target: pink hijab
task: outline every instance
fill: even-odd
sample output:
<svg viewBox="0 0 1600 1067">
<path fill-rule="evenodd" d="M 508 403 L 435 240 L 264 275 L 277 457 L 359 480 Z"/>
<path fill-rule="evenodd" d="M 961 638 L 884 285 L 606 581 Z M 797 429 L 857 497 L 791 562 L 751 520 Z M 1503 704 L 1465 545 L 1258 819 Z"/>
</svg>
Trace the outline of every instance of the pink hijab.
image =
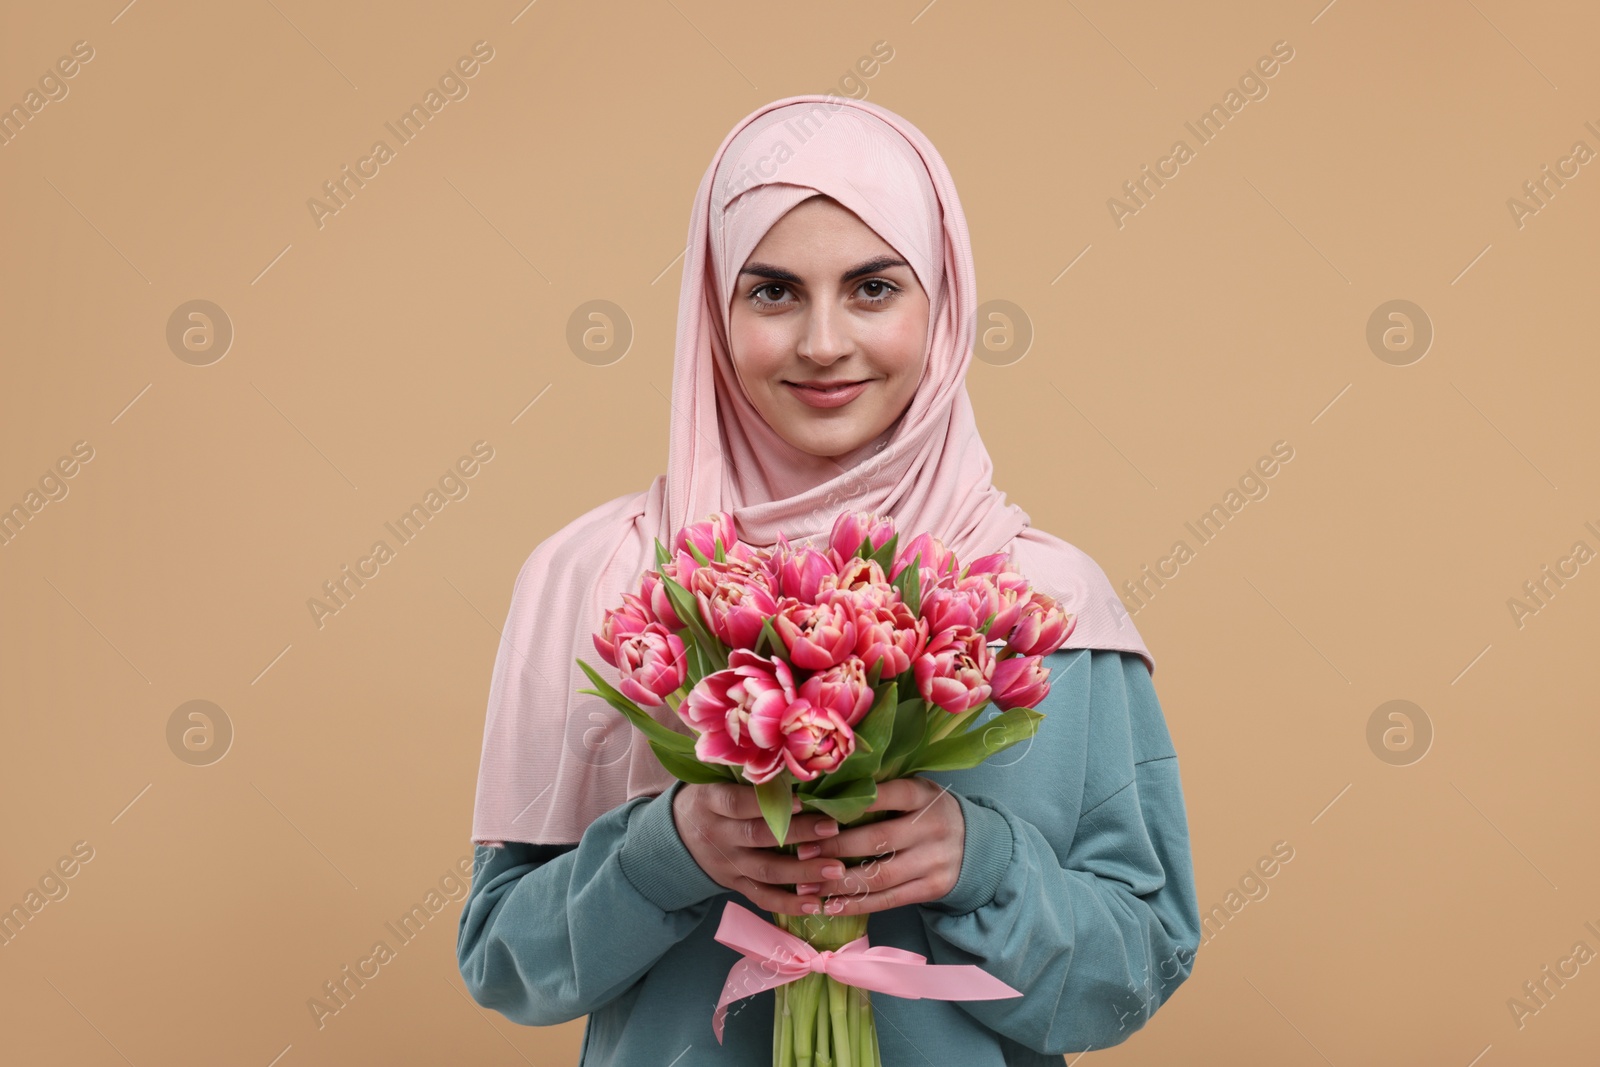
<svg viewBox="0 0 1600 1067">
<path fill-rule="evenodd" d="M 1115 649 L 1139 654 L 1153 674 L 1152 658 L 1101 568 L 1080 549 L 1031 525 L 1028 515 L 991 484 L 992 464 L 977 429 L 965 382 L 976 330 L 975 278 L 967 226 L 951 175 L 931 142 L 905 119 L 875 104 L 829 95 L 801 95 L 766 104 L 741 121 L 719 147 L 698 188 L 691 214 L 678 313 L 667 471 L 642 492 L 619 497 L 577 518 L 534 548 L 518 575 L 491 682 L 472 830 L 474 843 L 573 843 L 597 817 L 634 798 L 662 793 L 674 781 L 632 726 L 598 697 L 576 693 L 590 684 L 574 661 L 580 657 L 615 686 L 620 679 L 591 641 L 603 618 L 655 563 L 654 539 L 670 545 L 675 531 L 716 511 L 731 511 L 741 540 L 753 546 L 826 537 L 837 512 L 848 509 L 892 516 L 906 536 L 929 530 L 963 560 L 1009 550 L 1013 567 L 1078 618 L 1065 647 Z M 735 374 L 728 347 L 729 307 L 738 271 L 769 228 L 799 201 L 825 193 L 854 213 L 908 261 L 931 300 L 925 372 L 905 414 L 886 433 L 836 462 L 802 453 L 778 436 L 754 408 Z M 687 734 L 688 728 L 665 706 L 649 710 L 662 722 Z"/>
</svg>

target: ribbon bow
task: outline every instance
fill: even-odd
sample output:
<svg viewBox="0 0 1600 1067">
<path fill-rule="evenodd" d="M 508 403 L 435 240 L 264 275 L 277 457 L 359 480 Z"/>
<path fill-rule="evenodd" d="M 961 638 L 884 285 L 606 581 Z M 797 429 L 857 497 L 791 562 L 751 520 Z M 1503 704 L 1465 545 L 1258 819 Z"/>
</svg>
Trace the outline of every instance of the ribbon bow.
<svg viewBox="0 0 1600 1067">
<path fill-rule="evenodd" d="M 869 946 L 866 934 L 835 950 L 819 950 L 731 900 L 727 902 L 715 939 L 745 956 L 731 968 L 713 1016 L 713 1029 L 720 1045 L 729 1003 L 796 980 L 812 972 L 826 973 L 840 983 L 909 999 L 972 1000 L 1000 999 L 1024 995 L 975 965 L 932 965 L 920 954 L 889 946 Z"/>
</svg>

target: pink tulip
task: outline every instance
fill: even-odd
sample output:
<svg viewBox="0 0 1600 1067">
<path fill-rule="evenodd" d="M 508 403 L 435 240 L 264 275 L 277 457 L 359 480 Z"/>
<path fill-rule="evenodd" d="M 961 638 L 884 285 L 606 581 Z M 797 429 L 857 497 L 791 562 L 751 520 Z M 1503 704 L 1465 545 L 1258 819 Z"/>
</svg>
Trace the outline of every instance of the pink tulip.
<svg viewBox="0 0 1600 1067">
<path fill-rule="evenodd" d="M 686 651 L 682 640 L 659 623 L 650 623 L 640 632 L 623 639 L 615 646 L 622 679 L 617 688 L 622 694 L 639 705 L 658 706 L 664 704 L 664 697 L 678 690 L 684 683 L 686 671 Z"/>
<path fill-rule="evenodd" d="M 788 650 L 791 662 L 805 670 L 822 670 L 839 663 L 854 650 L 856 639 L 855 610 L 847 592 L 833 591 L 818 604 L 806 604 L 796 599 L 787 597 L 780 601 L 773 619 L 774 628 Z"/>
<path fill-rule="evenodd" d="M 970 563 L 961 576 L 965 577 L 980 574 L 997 574 L 1008 569 L 1009 561 L 1009 554 L 1004 552 L 998 552 L 978 558 Z"/>
<path fill-rule="evenodd" d="M 776 610 L 777 602 L 767 585 L 765 574 L 743 561 L 732 560 L 727 562 L 696 566 L 683 586 L 696 598 L 700 617 L 710 632 L 726 645 L 735 648 L 753 648 L 766 618 Z"/>
<path fill-rule="evenodd" d="M 1049 680 L 1050 672 L 1042 667 L 1043 657 L 1035 655 L 1010 657 L 996 662 L 992 679 L 993 701 L 1002 712 L 1017 707 L 1036 708 L 1050 690 Z"/>
<path fill-rule="evenodd" d="M 834 712 L 844 724 L 853 728 L 871 709 L 876 699 L 874 689 L 867 684 L 866 674 L 868 667 L 859 657 L 852 655 L 839 664 L 814 674 L 799 686 L 799 695 L 813 706 Z"/>
<path fill-rule="evenodd" d="M 746 550 L 741 553 L 740 561 L 754 573 L 761 575 L 769 589 L 777 589 L 779 582 L 779 574 L 783 561 L 794 552 L 788 545 L 784 537 L 780 532 L 778 545 Z"/>
<path fill-rule="evenodd" d="M 881 518 L 870 512 L 843 512 L 836 518 L 829 539 L 829 547 L 843 559 L 848 559 L 856 554 L 863 541 L 867 541 L 869 553 L 877 551 L 895 534 L 893 519 Z"/>
<path fill-rule="evenodd" d="M 1075 629 L 1077 615 L 1064 613 L 1052 598 L 1042 593 L 1034 592 L 1026 604 L 1008 640 L 1007 649 L 1023 656 L 1047 655 L 1059 649 Z"/>
<path fill-rule="evenodd" d="M 638 596 L 624 593 L 623 597 L 624 605 L 620 608 L 610 608 L 605 611 L 600 630 L 593 635 L 594 645 L 604 660 L 613 667 L 619 667 L 616 647 L 622 640 L 640 633 L 653 621 L 649 610 Z"/>
<path fill-rule="evenodd" d="M 833 709 L 818 707 L 802 697 L 788 707 L 783 722 L 783 760 L 796 779 L 807 781 L 834 770 L 855 751 L 855 739 L 853 729 Z"/>
<path fill-rule="evenodd" d="M 693 543 L 708 560 L 715 560 L 715 541 L 720 540 L 726 554 L 732 551 L 737 541 L 733 518 L 730 512 L 717 512 L 701 521 L 682 528 L 678 532 L 671 547 L 674 555 L 688 551 L 689 544 Z"/>
<path fill-rule="evenodd" d="M 981 624 L 991 608 L 992 587 L 987 589 L 982 585 L 984 579 L 978 578 L 977 584 L 963 588 L 952 586 L 936 587 L 922 593 L 920 616 L 927 622 L 929 633 L 937 633 L 949 628 L 962 626 L 975 628 Z"/>
<path fill-rule="evenodd" d="M 990 697 L 992 676 L 996 663 L 983 635 L 971 627 L 952 627 L 936 634 L 931 638 L 925 651 L 913 664 L 918 689 L 923 698 L 953 714 L 959 714 L 984 704 Z"/>
<path fill-rule="evenodd" d="M 886 591 L 894 591 L 880 565 L 876 561 L 861 557 L 850 557 L 842 560 L 835 574 L 824 578 L 823 587 L 827 589 L 840 589 L 855 592 L 875 587 L 882 587 Z"/>
<path fill-rule="evenodd" d="M 700 567 L 699 563 L 687 551 L 680 551 L 659 568 L 659 573 L 665 577 L 669 577 L 685 588 L 692 592 L 691 584 L 693 577 Z"/>
<path fill-rule="evenodd" d="M 775 593 L 780 596 L 792 597 L 808 604 L 815 603 L 819 590 L 827 580 L 838 578 L 834 566 L 827 555 L 807 545 L 789 553 L 777 563 Z"/>
<path fill-rule="evenodd" d="M 660 572 L 651 569 L 645 573 L 642 579 L 639 598 L 646 606 L 652 621 L 657 621 L 673 630 L 683 629 L 685 624 L 677 615 L 669 597 Z"/>
<path fill-rule="evenodd" d="M 919 568 L 920 589 L 924 593 L 937 586 L 953 584 L 959 565 L 958 560 L 940 540 L 924 532 L 907 544 L 899 545 L 889 577 L 893 580 L 916 557 L 920 557 Z"/>
<path fill-rule="evenodd" d="M 1011 633 L 1021 616 L 1034 591 L 1022 575 L 1010 570 L 963 579 L 963 586 L 967 582 L 981 583 L 985 590 L 989 601 L 982 618 L 994 613 L 994 618 L 985 632 L 986 638 L 1000 639 Z"/>
<path fill-rule="evenodd" d="M 909 669 L 913 661 L 924 652 L 930 630 L 925 621 L 912 615 L 907 605 L 896 597 L 880 603 L 863 603 L 856 616 L 857 636 L 856 653 L 868 670 L 881 660 L 880 679 L 895 677 Z"/>
<path fill-rule="evenodd" d="M 746 649 L 734 649 L 729 655 L 729 668 L 706 675 L 690 692 L 678 709 L 680 717 L 697 731 L 696 756 L 703 761 L 740 767 L 751 784 L 767 782 L 783 771 L 784 715 L 797 696 L 789 665 L 778 657 L 761 657 Z"/>
<path fill-rule="evenodd" d="M 730 648 L 753 649 L 756 645 L 766 619 L 777 607 L 771 594 L 763 588 L 732 581 L 719 582 L 711 594 L 700 592 L 696 594 L 701 616 L 714 636 Z"/>
</svg>

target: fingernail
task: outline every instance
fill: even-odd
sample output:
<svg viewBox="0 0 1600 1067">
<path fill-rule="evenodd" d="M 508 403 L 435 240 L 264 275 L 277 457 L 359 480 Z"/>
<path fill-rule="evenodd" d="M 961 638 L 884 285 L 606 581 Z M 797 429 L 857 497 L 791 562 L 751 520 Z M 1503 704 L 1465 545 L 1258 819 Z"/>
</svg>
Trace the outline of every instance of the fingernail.
<svg viewBox="0 0 1600 1067">
<path fill-rule="evenodd" d="M 803 861 L 814 859 L 821 855 L 821 846 L 814 842 L 800 845 L 797 851 L 797 858 Z"/>
<path fill-rule="evenodd" d="M 796 886 L 796 894 L 802 896 L 815 895 L 820 892 L 820 884 L 816 883 L 803 883 Z"/>
<path fill-rule="evenodd" d="M 815 903 L 807 903 L 803 905 L 802 909 L 805 914 L 819 914 L 819 906 Z"/>
<path fill-rule="evenodd" d="M 839 833 L 839 826 L 836 820 L 830 819 L 819 823 L 817 827 L 817 834 L 824 836 L 831 836 Z"/>
<path fill-rule="evenodd" d="M 823 866 L 821 873 L 824 878 L 833 879 L 842 878 L 844 873 L 843 865 L 835 863 Z"/>
<path fill-rule="evenodd" d="M 794 797 L 793 799 L 792 812 L 797 813 L 801 811 L 802 807 L 802 802 L 800 798 Z"/>
</svg>

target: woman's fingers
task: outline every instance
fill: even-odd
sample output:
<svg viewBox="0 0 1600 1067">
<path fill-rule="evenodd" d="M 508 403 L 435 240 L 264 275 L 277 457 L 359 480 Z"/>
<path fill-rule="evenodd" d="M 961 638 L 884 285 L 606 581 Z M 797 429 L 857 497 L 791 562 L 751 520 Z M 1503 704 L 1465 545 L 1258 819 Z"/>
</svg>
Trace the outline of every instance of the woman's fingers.
<svg viewBox="0 0 1600 1067">
<path fill-rule="evenodd" d="M 840 831 L 837 821 L 821 813 L 809 813 L 792 816 L 786 835 L 785 846 L 822 840 L 839 835 Z M 739 842 L 741 847 L 756 848 L 778 848 L 778 841 L 763 817 L 758 817 L 745 821 L 745 839 Z"/>
<path fill-rule="evenodd" d="M 761 809 L 754 786 L 737 783 L 714 783 L 698 787 L 704 791 L 705 804 L 708 811 L 727 820 L 743 822 L 744 837 L 735 843 L 744 848 L 778 848 L 778 842 Z M 823 813 L 792 813 L 784 844 L 818 840 L 838 833 L 838 823 Z"/>
<path fill-rule="evenodd" d="M 913 831 L 905 815 L 875 823 L 843 828 L 835 834 L 810 838 L 820 842 L 820 855 L 849 857 L 879 855 L 908 845 L 908 833 Z"/>
<path fill-rule="evenodd" d="M 824 901 L 824 912 L 830 915 L 853 914 L 863 914 L 895 908 L 910 903 L 921 903 L 935 898 L 931 894 L 931 879 L 920 878 L 894 884 L 880 891 L 830 897 Z"/>
<path fill-rule="evenodd" d="M 806 885 L 819 887 L 830 879 L 844 876 L 848 869 L 841 860 L 829 857 L 818 857 L 802 860 L 788 854 L 769 849 L 741 850 L 736 855 L 742 874 L 751 881 L 773 886 Z M 811 889 L 810 894 L 815 895 L 817 889 Z"/>
<path fill-rule="evenodd" d="M 760 817 L 761 813 L 754 786 L 728 782 L 704 784 L 699 786 L 706 807 L 711 813 L 727 819 L 745 819 Z"/>
<path fill-rule="evenodd" d="M 871 901 L 893 888 L 890 878 L 906 879 L 913 875 L 902 860 L 890 876 L 878 872 L 886 857 L 909 846 L 910 815 L 841 830 L 836 821 L 822 813 L 803 813 L 792 816 L 785 842 L 796 847 L 793 852 L 780 849 L 760 810 L 754 787 L 734 782 L 686 786 L 680 828 L 682 837 L 701 866 L 718 884 L 742 893 L 761 908 L 792 915 L 807 914 L 806 905 L 821 905 L 823 894 L 845 894 Z M 869 857 L 855 866 L 848 866 L 842 857 Z M 902 786 L 888 795 L 892 801 L 897 793 L 912 794 Z"/>
<path fill-rule="evenodd" d="M 929 779 L 918 776 L 894 779 L 877 783 L 876 798 L 863 810 L 868 811 L 890 811 L 913 814 L 920 811 L 946 791 L 946 787 Z"/>
<path fill-rule="evenodd" d="M 786 915 L 806 915 L 805 906 L 819 907 L 820 902 L 816 896 L 803 896 L 766 883 L 758 882 L 745 878 L 738 890 L 761 908 Z"/>
<path fill-rule="evenodd" d="M 863 897 L 871 893 L 884 891 L 896 883 L 910 880 L 921 873 L 909 854 L 899 854 L 891 852 L 870 857 L 857 864 L 845 867 L 840 876 L 822 879 L 817 895 L 824 897 Z"/>
</svg>

